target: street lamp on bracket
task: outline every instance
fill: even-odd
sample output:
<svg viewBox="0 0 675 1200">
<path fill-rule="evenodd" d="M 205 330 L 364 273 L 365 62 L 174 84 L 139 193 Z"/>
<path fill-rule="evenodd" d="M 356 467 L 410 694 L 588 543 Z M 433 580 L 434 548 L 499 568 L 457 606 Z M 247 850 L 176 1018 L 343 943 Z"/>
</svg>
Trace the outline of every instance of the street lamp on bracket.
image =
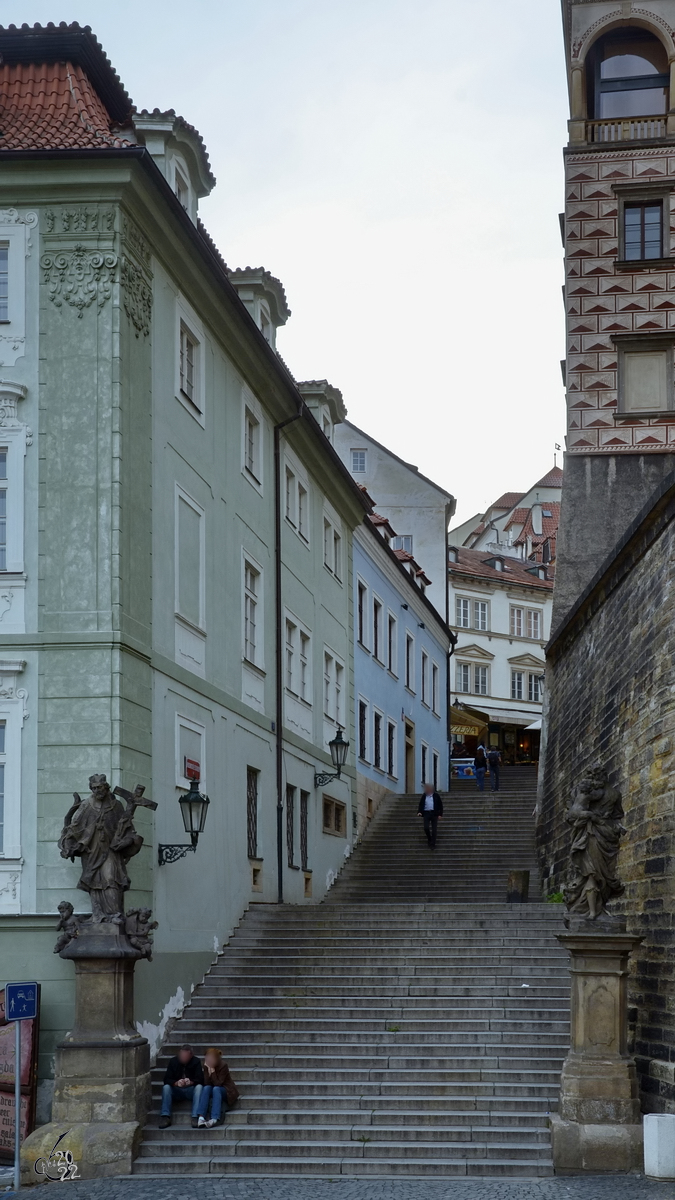
<svg viewBox="0 0 675 1200">
<path fill-rule="evenodd" d="M 193 778 L 190 783 L 190 790 L 179 797 L 179 804 L 185 830 L 190 836 L 190 843 L 184 844 L 158 844 L 158 865 L 164 865 L 175 862 L 190 852 L 195 852 L 197 847 L 199 835 L 204 831 L 208 807 L 210 803 L 208 796 L 201 794 L 198 787 L 199 779 Z"/>
<path fill-rule="evenodd" d="M 349 742 L 342 737 L 342 731 L 339 726 L 336 735 L 328 743 L 334 768 L 336 768 L 335 773 L 315 773 L 314 778 L 314 787 L 318 789 L 325 786 L 334 780 L 340 779 L 342 768 L 345 764 L 349 747 Z"/>
</svg>

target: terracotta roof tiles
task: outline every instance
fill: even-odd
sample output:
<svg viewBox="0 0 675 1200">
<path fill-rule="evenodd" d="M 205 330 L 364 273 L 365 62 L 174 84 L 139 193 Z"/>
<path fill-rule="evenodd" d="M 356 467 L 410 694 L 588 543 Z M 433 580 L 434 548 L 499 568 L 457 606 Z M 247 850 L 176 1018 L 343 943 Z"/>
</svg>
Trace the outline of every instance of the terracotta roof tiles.
<svg viewBox="0 0 675 1200">
<path fill-rule="evenodd" d="M 547 474 L 534 485 L 534 488 L 541 487 L 561 488 L 563 485 L 563 470 L 555 465 Z"/>
<path fill-rule="evenodd" d="M 522 560 L 502 555 L 503 570 L 499 570 L 491 564 L 495 557 L 483 550 L 474 550 L 462 547 L 455 549 L 459 560 L 449 562 L 448 567 L 450 575 L 468 576 L 482 578 L 502 583 L 507 586 L 518 585 L 551 591 L 553 587 L 553 572 L 550 565 L 548 566 L 549 578 L 545 580 L 528 570 L 528 564 Z"/>
<path fill-rule="evenodd" d="M 69 62 L 39 64 L 5 63 L 0 64 L 0 149 L 11 150 L 98 149 L 106 147 L 123 147 L 134 144 L 112 129 L 109 114 L 82 68 Z"/>
<path fill-rule="evenodd" d="M 496 501 L 490 507 L 490 511 L 495 508 L 509 510 L 518 504 L 525 494 L 522 492 L 506 492 Z"/>
</svg>

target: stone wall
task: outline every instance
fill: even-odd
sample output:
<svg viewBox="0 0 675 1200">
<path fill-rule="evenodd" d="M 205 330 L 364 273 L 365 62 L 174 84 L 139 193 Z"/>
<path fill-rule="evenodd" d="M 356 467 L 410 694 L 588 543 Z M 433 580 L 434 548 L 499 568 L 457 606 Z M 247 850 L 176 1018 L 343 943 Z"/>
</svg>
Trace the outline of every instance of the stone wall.
<svg viewBox="0 0 675 1200">
<path fill-rule="evenodd" d="M 569 832 L 564 819 L 566 800 L 582 769 L 597 759 L 603 762 L 623 797 L 626 833 L 621 850 L 619 868 L 626 892 L 617 905 L 626 914 L 628 930 L 645 938 L 633 960 L 630 987 L 631 1051 L 636 1055 L 644 1110 L 675 1112 L 675 780 L 675 622 L 672 615 L 675 596 L 675 475 L 671 475 L 632 526 L 558 629 L 548 647 L 548 736 L 541 783 L 537 836 L 546 891 L 560 890 L 567 875 Z"/>
</svg>

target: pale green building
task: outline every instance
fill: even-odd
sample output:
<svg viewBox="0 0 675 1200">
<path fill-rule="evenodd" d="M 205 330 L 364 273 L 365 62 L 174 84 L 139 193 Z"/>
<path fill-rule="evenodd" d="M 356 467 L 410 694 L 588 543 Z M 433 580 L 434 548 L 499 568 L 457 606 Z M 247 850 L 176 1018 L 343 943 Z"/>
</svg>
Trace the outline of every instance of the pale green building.
<svg viewBox="0 0 675 1200">
<path fill-rule="evenodd" d="M 332 425 L 344 416 L 340 394 L 324 382 L 297 386 L 275 349 L 276 331 L 290 316 L 282 285 L 264 270 L 229 271 L 198 219 L 198 202 L 215 184 L 198 132 L 173 113 L 136 113 L 92 33 L 72 27 L 0 31 L 1 69 L 17 105 L 3 114 L 0 173 L 0 764 L 4 793 L 0 872 L 1 980 L 36 977 L 43 985 L 41 1078 L 49 1078 L 54 1046 L 72 1016 L 73 966 L 53 954 L 57 903 L 64 897 L 86 912 L 89 898 L 75 889 L 80 868 L 60 858 L 56 842 L 74 790 L 85 794 L 90 773 L 104 771 L 115 786 L 142 783 L 159 808 L 136 814 L 146 844 L 130 866 L 129 907 L 147 902 L 157 920 L 154 961 L 137 967 L 137 1018 L 154 1047 L 246 909 L 253 902 L 317 902 L 331 884 L 352 847 L 353 752 L 341 779 L 316 790 L 314 770 L 330 771 L 329 741 L 340 725 L 353 745 L 351 538 L 368 504 L 332 447 Z M 211 802 L 197 851 L 158 866 L 158 844 L 186 843 L 178 802 L 196 769 Z"/>
</svg>

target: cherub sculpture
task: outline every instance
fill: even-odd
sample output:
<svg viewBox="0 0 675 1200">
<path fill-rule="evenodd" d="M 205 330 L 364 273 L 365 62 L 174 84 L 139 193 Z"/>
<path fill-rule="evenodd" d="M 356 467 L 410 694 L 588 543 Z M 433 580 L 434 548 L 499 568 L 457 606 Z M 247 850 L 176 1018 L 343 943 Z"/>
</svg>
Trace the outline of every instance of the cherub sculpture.
<svg viewBox="0 0 675 1200">
<path fill-rule="evenodd" d="M 60 953 L 72 940 L 78 936 L 83 923 L 88 919 L 75 916 L 73 905 L 67 901 L 62 901 L 58 906 L 60 917 L 56 932 L 61 932 L 54 949 L 54 953 Z"/>
<path fill-rule="evenodd" d="M 126 914 L 125 925 L 125 933 L 132 946 L 141 952 L 141 956 L 150 962 L 152 958 L 153 939 L 150 932 L 158 927 L 158 922 L 150 920 L 152 912 L 148 907 L 131 910 Z"/>
</svg>

